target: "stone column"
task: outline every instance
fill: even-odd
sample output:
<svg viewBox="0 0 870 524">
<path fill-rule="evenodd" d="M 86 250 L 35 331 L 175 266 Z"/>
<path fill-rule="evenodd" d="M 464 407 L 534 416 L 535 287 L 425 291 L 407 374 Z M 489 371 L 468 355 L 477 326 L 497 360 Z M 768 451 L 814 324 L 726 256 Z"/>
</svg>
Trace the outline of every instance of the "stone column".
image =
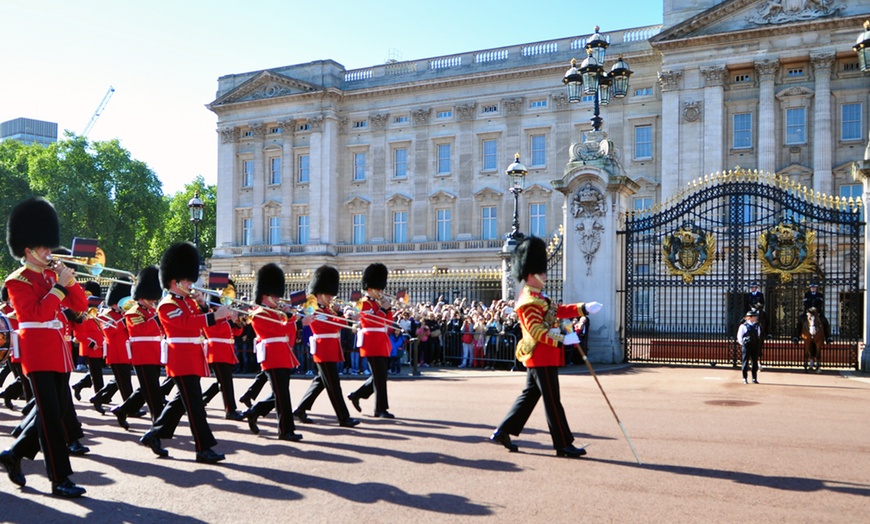
<svg viewBox="0 0 870 524">
<path fill-rule="evenodd" d="M 832 135 L 831 71 L 835 58 L 834 53 L 811 55 L 811 63 L 814 69 L 815 83 L 815 108 L 812 140 L 813 148 L 813 190 L 829 195 L 833 194 L 832 159 L 833 140 Z"/>
<path fill-rule="evenodd" d="M 680 108 L 679 85 L 682 75 L 682 71 L 664 71 L 657 74 L 662 91 L 662 114 L 661 145 L 662 154 L 661 197 L 662 202 L 666 201 L 670 196 L 676 194 L 681 184 L 681 180 L 679 168 L 680 164 Z M 634 140 L 633 132 L 630 139 Z"/>
<path fill-rule="evenodd" d="M 283 147 L 282 152 L 281 193 L 282 197 L 281 204 L 281 244 L 293 243 L 295 231 L 292 212 L 293 192 L 295 185 L 295 157 L 293 149 L 296 123 L 292 118 L 278 123 L 282 129 Z"/>
<path fill-rule="evenodd" d="M 216 221 L 216 248 L 233 246 L 239 243 L 236 237 L 237 226 L 235 212 L 238 202 L 238 194 L 239 180 L 236 175 L 239 171 L 236 156 L 236 147 L 239 137 L 239 128 L 230 126 L 218 129 L 220 140 L 218 146 L 218 164 L 220 168 L 217 175 L 217 216 L 221 218 Z"/>
<path fill-rule="evenodd" d="M 704 174 L 725 170 L 724 160 L 725 156 L 724 149 L 728 147 L 723 140 L 723 131 L 726 127 L 724 123 L 724 83 L 726 76 L 726 70 L 724 66 L 715 66 L 700 69 L 705 80 L 704 99 L 704 135 L 703 170 Z"/>
<path fill-rule="evenodd" d="M 775 174 L 776 170 L 776 102 L 774 90 L 775 76 L 779 68 L 779 60 L 762 60 L 754 63 L 759 79 L 758 149 L 758 170 Z"/>
<path fill-rule="evenodd" d="M 249 126 L 253 133 L 254 142 L 253 145 L 254 178 L 253 182 L 252 221 L 252 245 L 261 245 L 265 243 L 265 237 L 264 212 L 263 205 L 265 202 L 265 193 L 267 182 L 264 161 L 264 141 L 266 129 L 264 123 L 256 123 Z"/>
</svg>

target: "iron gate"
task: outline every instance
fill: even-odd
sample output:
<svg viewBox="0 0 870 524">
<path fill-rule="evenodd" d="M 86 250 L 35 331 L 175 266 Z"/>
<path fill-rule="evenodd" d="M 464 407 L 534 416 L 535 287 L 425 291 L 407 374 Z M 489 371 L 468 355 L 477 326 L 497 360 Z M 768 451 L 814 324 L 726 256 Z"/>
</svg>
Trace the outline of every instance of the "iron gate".
<svg viewBox="0 0 870 524">
<path fill-rule="evenodd" d="M 749 284 L 756 282 L 765 297 L 762 321 L 765 337 L 762 361 L 765 366 L 803 366 L 803 348 L 793 343 L 809 284 L 816 281 L 825 298 L 824 312 L 833 332 L 821 355 L 824 368 L 857 368 L 858 342 L 862 334 L 863 296 L 859 282 L 862 265 L 862 222 L 860 202 L 820 195 L 783 177 L 738 169 L 696 181 L 663 208 L 628 215 L 620 236 L 625 262 L 624 344 L 626 361 L 689 364 L 737 364 L 740 355 L 735 333 L 748 307 Z"/>
</svg>

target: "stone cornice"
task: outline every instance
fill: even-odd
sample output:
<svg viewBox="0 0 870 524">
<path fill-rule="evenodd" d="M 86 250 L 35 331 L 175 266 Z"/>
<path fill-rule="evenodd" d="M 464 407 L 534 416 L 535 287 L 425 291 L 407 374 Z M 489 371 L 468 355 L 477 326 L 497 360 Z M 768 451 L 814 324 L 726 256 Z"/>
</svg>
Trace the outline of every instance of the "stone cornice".
<svg viewBox="0 0 870 524">
<path fill-rule="evenodd" d="M 218 106 L 240 102 L 278 98 L 300 93 L 322 92 L 320 87 L 279 74 L 265 69 L 235 88 L 226 93 L 206 106 L 213 110 Z"/>
</svg>

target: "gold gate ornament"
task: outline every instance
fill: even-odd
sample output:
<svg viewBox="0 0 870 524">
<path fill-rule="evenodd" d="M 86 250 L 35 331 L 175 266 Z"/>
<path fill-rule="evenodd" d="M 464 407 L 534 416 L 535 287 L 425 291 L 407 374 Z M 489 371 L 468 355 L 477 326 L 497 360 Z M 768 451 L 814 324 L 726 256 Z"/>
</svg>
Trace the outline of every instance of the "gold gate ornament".
<svg viewBox="0 0 870 524">
<path fill-rule="evenodd" d="M 662 239 L 662 252 L 663 260 L 668 270 L 671 275 L 681 275 L 684 282 L 688 284 L 692 282 L 695 276 L 702 275 L 709 272 L 715 259 L 716 245 L 715 235 L 711 232 L 705 232 L 699 227 L 687 221 L 671 234 Z"/>
<path fill-rule="evenodd" d="M 791 281 L 794 274 L 816 273 L 816 251 L 815 232 L 796 223 L 790 218 L 782 218 L 776 226 L 760 234 L 758 239 L 757 250 L 758 257 L 762 265 L 762 274 L 778 274 L 784 284 Z"/>
</svg>

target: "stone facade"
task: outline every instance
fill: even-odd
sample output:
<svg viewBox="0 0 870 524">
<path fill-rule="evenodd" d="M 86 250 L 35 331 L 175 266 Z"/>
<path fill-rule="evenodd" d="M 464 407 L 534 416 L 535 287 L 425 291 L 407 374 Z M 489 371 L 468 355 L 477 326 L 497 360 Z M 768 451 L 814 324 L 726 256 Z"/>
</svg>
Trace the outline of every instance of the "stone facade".
<svg viewBox="0 0 870 524">
<path fill-rule="evenodd" d="M 617 236 L 623 214 L 641 206 L 666 202 L 694 179 L 737 166 L 778 173 L 826 194 L 860 196 L 849 166 L 863 155 L 867 131 L 870 84 L 858 69 L 852 46 L 870 9 L 862 0 L 663 0 L 664 26 L 601 32 L 609 41 L 606 69 L 622 54 L 633 71 L 628 96 L 601 109 L 603 135 L 591 132 L 592 101 L 569 104 L 560 81 L 572 58 L 582 59 L 588 35 L 349 70 L 330 60 L 220 77 L 216 99 L 208 107 L 218 115 L 218 226 L 212 269 L 248 274 L 267 262 L 277 262 L 289 272 L 309 270 L 324 262 L 355 271 L 374 261 L 385 261 L 393 269 L 499 267 L 503 235 L 511 229 L 513 200 L 504 171 L 517 151 L 529 172 L 520 201 L 520 231 L 548 236 L 565 227 L 565 300 L 598 300 L 610 306 L 597 316 L 592 345 L 612 353 L 597 360 L 619 359 L 617 298 L 620 270 Z"/>
</svg>

